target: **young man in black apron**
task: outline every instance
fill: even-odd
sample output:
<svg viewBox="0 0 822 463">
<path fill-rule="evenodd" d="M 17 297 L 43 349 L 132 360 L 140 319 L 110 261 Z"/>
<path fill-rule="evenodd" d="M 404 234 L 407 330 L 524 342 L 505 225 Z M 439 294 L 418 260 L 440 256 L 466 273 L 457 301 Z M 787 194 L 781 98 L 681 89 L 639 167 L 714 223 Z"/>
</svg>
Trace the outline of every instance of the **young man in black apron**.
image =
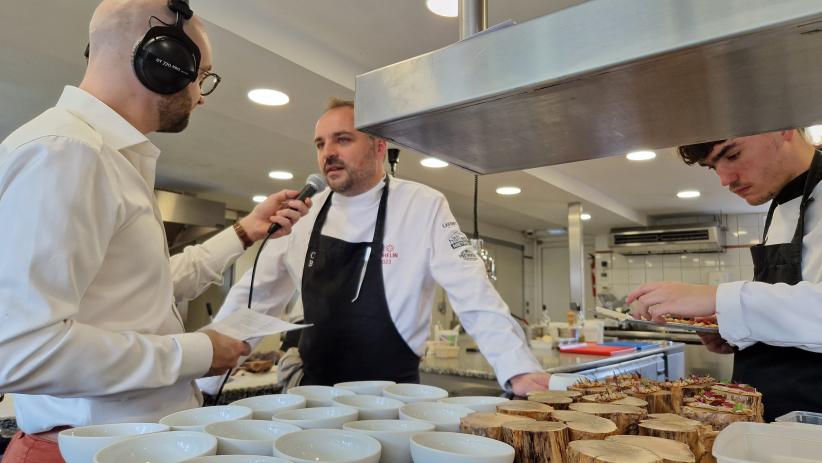
<svg viewBox="0 0 822 463">
<path fill-rule="evenodd" d="M 822 240 L 817 225 L 822 214 L 815 192 L 822 175 L 822 157 L 797 129 L 681 147 L 679 152 L 687 164 L 697 163 L 715 170 L 723 184 L 752 205 L 760 205 L 772 200 L 767 216 L 762 243 L 751 247 L 755 283 L 737 282 L 714 286 L 667 283 L 648 283 L 629 294 L 628 302 L 637 301 L 636 315 L 657 318 L 665 314 L 690 317 L 718 315 L 721 337 L 716 335 L 703 336 L 703 342 L 715 353 L 735 353 L 733 380 L 753 385 L 762 392 L 767 422 L 792 410 L 822 411 L 822 284 Z"/>
<path fill-rule="evenodd" d="M 398 382 L 419 382 L 418 366 L 429 334 L 435 284 L 445 288 L 456 314 L 495 371 L 500 385 L 517 394 L 546 388 L 549 377 L 529 349 L 521 329 L 486 276 L 484 268 L 458 226 L 443 195 L 424 185 L 385 175 L 386 141 L 355 130 L 353 102 L 334 101 L 316 123 L 315 140 L 318 164 L 330 188 L 314 197 L 316 206 L 292 233 L 293 239 L 265 247 L 257 269 L 252 307 L 277 316 L 296 290 L 301 293 L 305 322 L 313 326 L 302 330 L 298 348 L 303 365 L 301 384 L 333 385 L 338 382 L 362 380 L 392 380 Z M 247 301 L 249 278 L 245 276 L 229 293 L 218 317 L 223 317 Z"/>
</svg>

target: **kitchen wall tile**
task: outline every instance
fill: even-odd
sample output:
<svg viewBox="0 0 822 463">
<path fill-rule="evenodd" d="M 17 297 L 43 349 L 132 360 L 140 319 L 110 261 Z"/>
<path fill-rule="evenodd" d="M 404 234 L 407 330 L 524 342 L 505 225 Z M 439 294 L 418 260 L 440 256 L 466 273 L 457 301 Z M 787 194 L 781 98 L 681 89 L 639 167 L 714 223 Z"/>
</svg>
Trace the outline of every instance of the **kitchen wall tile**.
<svg viewBox="0 0 822 463">
<path fill-rule="evenodd" d="M 754 270 L 753 266 L 744 266 L 740 267 L 740 280 L 745 281 L 752 281 L 754 276 Z"/>
<path fill-rule="evenodd" d="M 629 274 L 629 284 L 636 285 L 643 284 L 646 280 L 646 269 L 642 268 L 638 269 L 632 268 L 628 270 Z"/>
<path fill-rule="evenodd" d="M 612 293 L 619 299 L 624 297 L 632 291 L 635 287 L 630 285 L 614 285 L 612 288 Z"/>
<path fill-rule="evenodd" d="M 700 284 L 709 284 L 710 280 L 713 275 L 716 278 L 718 276 L 714 275 L 720 272 L 716 269 L 706 268 L 700 268 Z"/>
<path fill-rule="evenodd" d="M 738 248 L 739 256 L 740 266 L 753 266 L 753 262 L 749 248 Z"/>
<path fill-rule="evenodd" d="M 728 267 L 723 270 L 729 273 L 729 277 L 731 282 L 737 281 L 741 281 L 740 271 L 740 267 Z"/>
<path fill-rule="evenodd" d="M 665 281 L 663 270 L 660 266 L 656 268 L 650 268 L 646 269 L 645 274 L 645 282 Z"/>
<path fill-rule="evenodd" d="M 671 281 L 678 282 L 682 281 L 682 270 L 679 268 L 663 267 L 663 275 L 664 281 Z"/>
<path fill-rule="evenodd" d="M 738 227 L 737 231 L 739 240 L 739 244 L 750 244 L 754 241 L 758 241 L 760 236 L 759 231 L 760 227 L 758 223 L 759 218 L 758 214 L 743 214 L 738 216 Z"/>
<path fill-rule="evenodd" d="M 701 259 L 699 254 L 683 254 L 681 260 L 681 266 L 683 269 L 688 268 L 699 268 L 700 266 Z"/>
<path fill-rule="evenodd" d="M 650 255 L 645 257 L 645 262 L 646 268 L 661 268 L 663 265 L 663 260 L 661 255 Z"/>
<path fill-rule="evenodd" d="M 679 268 L 681 265 L 681 258 L 679 254 L 667 254 L 662 256 L 663 263 L 663 267 L 668 268 Z"/>
<path fill-rule="evenodd" d="M 697 268 L 682 268 L 682 280 L 684 283 L 701 284 L 702 280 L 701 269 Z"/>
<path fill-rule="evenodd" d="M 736 215 L 728 215 L 726 222 L 726 230 L 723 232 L 725 236 L 725 244 L 730 245 L 739 244 L 737 229 L 738 224 L 738 220 Z"/>
<path fill-rule="evenodd" d="M 739 265 L 740 261 L 740 248 L 730 248 L 726 249 L 724 253 L 720 254 L 719 258 L 720 260 L 720 267 L 734 267 Z"/>
<path fill-rule="evenodd" d="M 645 269 L 645 256 L 627 256 L 628 268 L 631 269 Z"/>
<path fill-rule="evenodd" d="M 703 268 L 718 269 L 720 262 L 720 257 L 721 253 L 707 253 L 700 255 L 700 267 Z"/>
<path fill-rule="evenodd" d="M 626 258 L 627 257 L 621 254 L 615 253 L 611 255 L 611 264 L 613 268 L 618 269 L 628 269 L 628 263 Z"/>
<path fill-rule="evenodd" d="M 610 278 L 611 276 L 611 283 L 614 285 L 618 285 L 622 284 L 626 285 L 629 284 L 629 280 L 628 269 L 619 268 L 611 269 Z"/>
</svg>

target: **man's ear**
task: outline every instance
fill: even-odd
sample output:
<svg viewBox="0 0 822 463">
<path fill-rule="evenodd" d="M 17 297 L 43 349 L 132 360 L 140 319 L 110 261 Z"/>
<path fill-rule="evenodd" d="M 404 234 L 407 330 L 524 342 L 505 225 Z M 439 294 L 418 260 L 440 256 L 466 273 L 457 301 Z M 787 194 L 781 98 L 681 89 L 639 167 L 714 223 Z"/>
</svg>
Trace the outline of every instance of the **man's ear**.
<svg viewBox="0 0 822 463">
<path fill-rule="evenodd" d="M 387 141 L 383 138 L 374 138 L 375 147 L 375 151 L 383 160 L 386 156 L 387 150 Z"/>
<path fill-rule="evenodd" d="M 799 136 L 799 135 L 796 129 L 789 129 L 791 130 L 786 130 L 780 131 L 780 134 L 783 142 L 791 142 L 794 138 L 795 136 Z"/>
</svg>

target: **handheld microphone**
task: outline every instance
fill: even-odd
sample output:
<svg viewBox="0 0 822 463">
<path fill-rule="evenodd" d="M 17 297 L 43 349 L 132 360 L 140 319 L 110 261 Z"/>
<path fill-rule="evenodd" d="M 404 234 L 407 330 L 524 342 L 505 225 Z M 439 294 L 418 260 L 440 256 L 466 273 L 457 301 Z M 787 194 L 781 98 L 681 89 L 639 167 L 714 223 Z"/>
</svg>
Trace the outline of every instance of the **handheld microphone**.
<svg viewBox="0 0 822 463">
<path fill-rule="evenodd" d="M 301 201 L 311 197 L 316 193 L 325 189 L 326 187 L 326 183 L 323 177 L 319 174 L 314 173 L 309 176 L 306 181 L 306 185 L 301 189 L 296 198 L 296 200 Z M 280 224 L 275 223 L 270 226 L 268 230 L 268 234 L 271 235 L 281 228 Z"/>
</svg>

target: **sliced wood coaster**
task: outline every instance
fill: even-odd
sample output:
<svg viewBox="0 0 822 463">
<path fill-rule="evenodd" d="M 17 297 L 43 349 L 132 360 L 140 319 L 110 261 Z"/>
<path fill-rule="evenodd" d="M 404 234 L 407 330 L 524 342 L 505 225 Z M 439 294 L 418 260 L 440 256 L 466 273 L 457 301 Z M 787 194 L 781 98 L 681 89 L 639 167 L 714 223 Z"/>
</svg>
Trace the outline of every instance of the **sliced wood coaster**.
<svg viewBox="0 0 822 463">
<path fill-rule="evenodd" d="M 617 433 L 617 427 L 615 423 L 608 419 L 585 413 L 566 410 L 555 410 L 550 417 L 556 421 L 564 422 L 568 426 L 569 432 L 569 437 L 571 441 L 580 440 L 593 439 L 600 440 L 604 439 L 608 436 Z"/>
<path fill-rule="evenodd" d="M 582 392 L 574 390 L 542 390 L 538 391 L 534 391 L 527 393 L 527 398 L 530 399 L 533 397 L 542 396 L 552 396 L 567 397 L 572 399 L 577 400 L 583 395 Z"/>
<path fill-rule="evenodd" d="M 704 453 L 704 448 L 700 436 L 702 428 L 700 424 L 695 424 L 691 422 L 683 420 L 667 419 L 653 419 L 644 421 L 639 424 L 639 435 L 656 437 L 673 440 L 687 445 L 698 462 L 702 457 Z"/>
<path fill-rule="evenodd" d="M 626 405 L 633 406 L 646 409 L 647 410 L 649 406 L 649 402 L 639 398 L 635 397 L 625 397 L 627 398 L 617 400 L 609 403 L 620 405 Z"/>
<path fill-rule="evenodd" d="M 699 421 L 702 423 L 710 425 L 714 430 L 720 431 L 732 423 L 740 421 L 745 422 L 755 422 L 758 416 L 754 413 L 737 413 L 714 410 L 700 407 L 695 407 L 686 405 L 682 407 L 682 414 L 684 417 Z"/>
<path fill-rule="evenodd" d="M 652 452 L 643 448 L 635 446 L 601 440 L 581 440 L 572 442 L 568 445 L 567 454 L 569 463 L 662 463 L 662 459 Z"/>
<path fill-rule="evenodd" d="M 513 415 L 524 416 L 535 419 L 535 420 L 546 421 L 550 420 L 551 413 L 554 409 L 548 405 L 528 400 L 514 400 L 503 404 L 497 405 L 496 409 L 498 413 Z"/>
<path fill-rule="evenodd" d="M 574 399 L 570 397 L 558 395 L 551 395 L 536 394 L 528 396 L 528 400 L 531 401 L 541 403 L 550 406 L 555 409 L 560 410 L 567 410 L 569 405 L 574 402 Z M 578 393 L 580 397 L 581 393 L 573 391 Z"/>
<path fill-rule="evenodd" d="M 500 440 L 502 435 L 502 425 L 508 423 L 518 421 L 535 421 L 529 417 L 497 413 L 482 413 L 478 412 L 466 416 L 460 419 L 460 432 Z"/>
<path fill-rule="evenodd" d="M 569 440 L 569 433 L 568 428 L 564 423 L 544 421 L 516 421 L 507 423 L 502 426 L 502 440 L 515 448 L 515 463 L 528 463 L 532 462 L 549 463 L 566 463 L 566 450 Z"/>
<path fill-rule="evenodd" d="M 618 434 L 637 434 L 637 427 L 638 423 L 647 417 L 647 411 L 641 408 L 628 405 L 602 404 L 594 403 L 574 403 L 569 406 L 569 410 L 577 411 L 591 414 L 611 420 L 617 425 L 618 430 Z"/>
<path fill-rule="evenodd" d="M 642 393 L 630 391 L 626 391 L 627 394 L 645 401 L 648 403 L 647 409 L 649 413 L 669 413 L 673 411 L 673 397 L 671 391 L 662 391 L 647 393 Z"/>
<path fill-rule="evenodd" d="M 695 457 L 690 449 L 686 444 L 671 440 L 648 436 L 616 435 L 608 437 L 604 440 L 614 442 L 641 447 L 652 452 L 662 459 L 663 463 L 696 463 Z"/>
</svg>

